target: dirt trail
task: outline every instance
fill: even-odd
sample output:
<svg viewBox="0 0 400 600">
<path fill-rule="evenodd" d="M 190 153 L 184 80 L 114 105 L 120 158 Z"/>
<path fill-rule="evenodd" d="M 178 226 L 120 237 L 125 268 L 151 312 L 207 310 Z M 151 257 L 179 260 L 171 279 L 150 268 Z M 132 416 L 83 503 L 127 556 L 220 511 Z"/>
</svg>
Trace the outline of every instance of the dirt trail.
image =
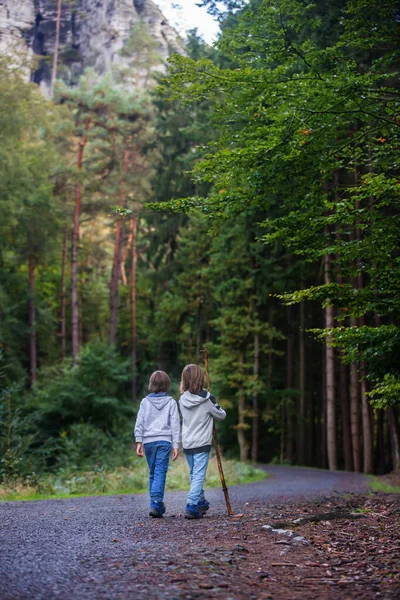
<svg viewBox="0 0 400 600">
<path fill-rule="evenodd" d="M 371 509 L 365 508 L 367 483 L 363 475 L 289 467 L 270 466 L 266 468 L 272 477 L 258 483 L 233 487 L 230 491 L 234 511 L 244 516 L 232 519 L 226 518 L 222 491 L 212 489 L 206 494 L 213 505 L 206 518 L 193 522 L 182 518 L 186 495 L 182 492 L 166 494 L 167 513 L 164 519 L 152 520 L 147 516 L 148 502 L 146 495 L 113 496 L 0 504 L 0 599 L 34 600 L 170 599 L 221 598 L 227 599 L 269 598 L 284 599 L 301 598 L 336 598 L 338 593 L 344 598 L 395 598 L 396 565 L 392 565 L 389 583 L 380 574 L 368 572 L 368 560 L 360 579 L 354 572 L 352 559 L 344 565 L 332 565 L 341 552 L 336 545 L 336 555 L 327 553 L 325 545 L 348 528 L 350 537 L 369 523 L 368 519 L 323 522 L 311 530 L 310 524 L 299 527 L 297 533 L 315 538 L 309 543 L 294 542 L 285 536 L 268 532 L 263 525 L 313 512 L 346 511 L 362 506 L 361 513 Z M 399 520 L 400 504 L 394 496 L 390 510 L 386 510 L 387 500 L 380 499 L 373 527 L 390 531 L 387 525 Z M 353 556 L 349 537 L 345 537 L 345 552 Z M 328 530 L 332 534 L 328 541 L 321 541 Z"/>
</svg>

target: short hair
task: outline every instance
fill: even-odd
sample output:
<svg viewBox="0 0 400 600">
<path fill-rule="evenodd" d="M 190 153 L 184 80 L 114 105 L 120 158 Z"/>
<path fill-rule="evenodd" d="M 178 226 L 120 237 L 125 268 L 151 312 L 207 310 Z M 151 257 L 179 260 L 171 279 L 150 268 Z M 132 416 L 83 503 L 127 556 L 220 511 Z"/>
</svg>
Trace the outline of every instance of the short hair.
<svg viewBox="0 0 400 600">
<path fill-rule="evenodd" d="M 149 380 L 149 384 L 148 388 L 151 393 L 167 392 L 169 388 L 170 384 L 170 379 L 167 373 L 158 369 L 157 371 L 153 372 Z"/>
<path fill-rule="evenodd" d="M 197 394 L 202 390 L 204 382 L 204 374 L 202 368 L 195 364 L 189 364 L 184 367 L 181 378 L 180 388 L 181 394 L 188 390 L 190 393 Z"/>
</svg>

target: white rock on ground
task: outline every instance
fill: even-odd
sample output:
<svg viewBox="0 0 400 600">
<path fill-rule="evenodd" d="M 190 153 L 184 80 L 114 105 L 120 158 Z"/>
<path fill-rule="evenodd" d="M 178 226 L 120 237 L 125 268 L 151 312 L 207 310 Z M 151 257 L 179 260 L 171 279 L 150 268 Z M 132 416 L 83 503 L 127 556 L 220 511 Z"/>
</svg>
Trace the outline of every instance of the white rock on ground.
<svg viewBox="0 0 400 600">
<path fill-rule="evenodd" d="M 284 536 L 290 539 L 295 543 L 300 543 L 309 545 L 309 543 L 307 539 L 302 536 L 300 536 L 296 535 L 293 531 L 284 529 L 276 529 L 274 528 L 270 525 L 264 525 L 261 527 L 270 533 L 271 533 Z"/>
</svg>

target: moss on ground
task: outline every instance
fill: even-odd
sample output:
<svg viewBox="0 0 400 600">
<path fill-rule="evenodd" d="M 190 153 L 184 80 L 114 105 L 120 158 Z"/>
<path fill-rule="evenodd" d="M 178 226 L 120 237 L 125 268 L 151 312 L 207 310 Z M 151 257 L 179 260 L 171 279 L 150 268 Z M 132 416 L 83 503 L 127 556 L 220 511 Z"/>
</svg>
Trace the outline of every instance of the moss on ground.
<svg viewBox="0 0 400 600">
<path fill-rule="evenodd" d="M 400 486 L 394 485 L 391 484 L 384 481 L 380 481 L 379 479 L 375 478 L 373 478 L 370 482 L 371 490 L 386 493 L 400 493 Z"/>
</svg>

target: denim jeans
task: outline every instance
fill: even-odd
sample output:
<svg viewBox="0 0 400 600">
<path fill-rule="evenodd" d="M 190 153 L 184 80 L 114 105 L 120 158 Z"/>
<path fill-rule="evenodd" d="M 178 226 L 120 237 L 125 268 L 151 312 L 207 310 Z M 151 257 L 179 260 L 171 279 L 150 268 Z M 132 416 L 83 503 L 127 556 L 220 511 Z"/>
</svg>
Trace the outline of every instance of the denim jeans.
<svg viewBox="0 0 400 600">
<path fill-rule="evenodd" d="M 171 442 L 163 441 L 157 441 L 144 444 L 144 450 L 149 469 L 149 492 L 151 500 L 163 501 L 166 478 L 172 446 Z"/>
<path fill-rule="evenodd" d="M 204 499 L 204 494 L 203 485 L 208 465 L 209 457 L 209 452 L 201 452 L 203 453 L 192 454 L 186 454 L 186 458 L 190 471 L 190 490 L 187 499 L 187 503 L 196 505 Z"/>
</svg>

